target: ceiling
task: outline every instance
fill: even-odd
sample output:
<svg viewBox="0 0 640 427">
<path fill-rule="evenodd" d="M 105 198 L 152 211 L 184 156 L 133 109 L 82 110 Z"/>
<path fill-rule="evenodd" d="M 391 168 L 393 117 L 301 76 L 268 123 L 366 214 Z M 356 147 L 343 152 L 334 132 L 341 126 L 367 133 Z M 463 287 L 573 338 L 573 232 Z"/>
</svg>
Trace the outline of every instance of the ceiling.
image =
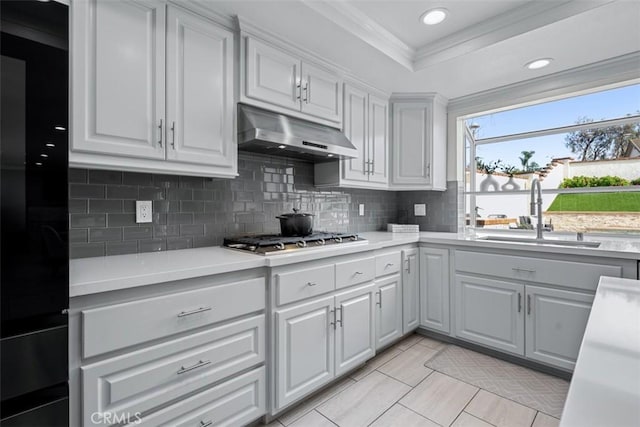
<svg viewBox="0 0 640 427">
<path fill-rule="evenodd" d="M 202 0 L 220 12 L 238 16 L 350 70 L 362 79 L 388 92 L 437 92 L 451 99 L 621 56 L 640 52 L 640 1 L 630 0 L 302 0 Z M 418 20 L 425 11 L 436 7 L 445 7 L 449 12 L 447 20 L 437 26 L 426 26 Z M 550 66 L 539 70 L 527 70 L 523 64 L 540 57 L 555 58 Z"/>
</svg>

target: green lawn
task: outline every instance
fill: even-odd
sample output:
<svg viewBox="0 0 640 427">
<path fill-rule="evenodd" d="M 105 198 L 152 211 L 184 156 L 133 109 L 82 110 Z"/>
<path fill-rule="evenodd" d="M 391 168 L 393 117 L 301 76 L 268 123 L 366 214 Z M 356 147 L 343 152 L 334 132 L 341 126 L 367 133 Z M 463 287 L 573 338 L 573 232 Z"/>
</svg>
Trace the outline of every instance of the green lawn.
<svg viewBox="0 0 640 427">
<path fill-rule="evenodd" d="M 614 193 L 598 193 L 558 194 L 547 211 L 581 211 L 604 212 L 640 212 L 640 192 L 622 192 Z"/>
</svg>

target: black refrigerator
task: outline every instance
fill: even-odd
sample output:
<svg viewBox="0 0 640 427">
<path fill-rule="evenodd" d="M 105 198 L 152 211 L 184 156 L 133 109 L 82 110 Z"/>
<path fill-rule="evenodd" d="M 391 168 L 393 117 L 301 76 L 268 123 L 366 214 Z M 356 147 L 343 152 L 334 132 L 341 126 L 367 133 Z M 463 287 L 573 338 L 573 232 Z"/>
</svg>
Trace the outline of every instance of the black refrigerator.
<svg viewBox="0 0 640 427">
<path fill-rule="evenodd" d="M 0 188 L 1 205 L 0 228 L 1 244 L 0 251 L 0 320 L 0 359 L 0 423 L 1 427 L 24 426 L 68 426 L 68 201 L 68 87 L 69 83 L 68 26 L 68 6 L 54 1 L 2 1 L 0 5 L 0 77 L 1 116 L 0 157 L 1 165 Z"/>
</svg>

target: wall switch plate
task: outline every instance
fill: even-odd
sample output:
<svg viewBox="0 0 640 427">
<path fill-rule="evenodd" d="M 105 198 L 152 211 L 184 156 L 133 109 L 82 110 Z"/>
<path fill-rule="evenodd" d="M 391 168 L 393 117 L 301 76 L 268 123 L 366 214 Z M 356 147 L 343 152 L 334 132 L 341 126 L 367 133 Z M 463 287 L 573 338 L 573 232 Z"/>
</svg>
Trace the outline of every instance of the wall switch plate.
<svg viewBox="0 0 640 427">
<path fill-rule="evenodd" d="M 426 204 L 414 204 L 414 216 L 426 216 Z"/>
<path fill-rule="evenodd" d="M 363 204 L 359 204 L 359 216 L 364 216 L 365 214 L 365 205 Z"/>
<path fill-rule="evenodd" d="M 152 223 L 152 201 L 136 201 L 136 223 Z"/>
</svg>

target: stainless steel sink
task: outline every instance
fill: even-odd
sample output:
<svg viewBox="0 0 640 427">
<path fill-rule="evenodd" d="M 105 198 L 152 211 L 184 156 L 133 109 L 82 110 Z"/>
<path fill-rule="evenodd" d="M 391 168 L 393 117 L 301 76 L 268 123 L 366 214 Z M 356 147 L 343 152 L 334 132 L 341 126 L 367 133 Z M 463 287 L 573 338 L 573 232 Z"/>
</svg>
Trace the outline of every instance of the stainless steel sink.
<svg viewBox="0 0 640 427">
<path fill-rule="evenodd" d="M 600 246 L 601 242 L 593 241 L 577 241 L 553 239 L 541 239 L 526 237 L 520 237 L 498 236 L 488 235 L 490 236 L 483 236 L 477 237 L 477 240 L 499 241 L 508 242 L 525 243 L 541 245 L 554 245 L 576 247 L 583 247 L 596 248 Z"/>
</svg>

